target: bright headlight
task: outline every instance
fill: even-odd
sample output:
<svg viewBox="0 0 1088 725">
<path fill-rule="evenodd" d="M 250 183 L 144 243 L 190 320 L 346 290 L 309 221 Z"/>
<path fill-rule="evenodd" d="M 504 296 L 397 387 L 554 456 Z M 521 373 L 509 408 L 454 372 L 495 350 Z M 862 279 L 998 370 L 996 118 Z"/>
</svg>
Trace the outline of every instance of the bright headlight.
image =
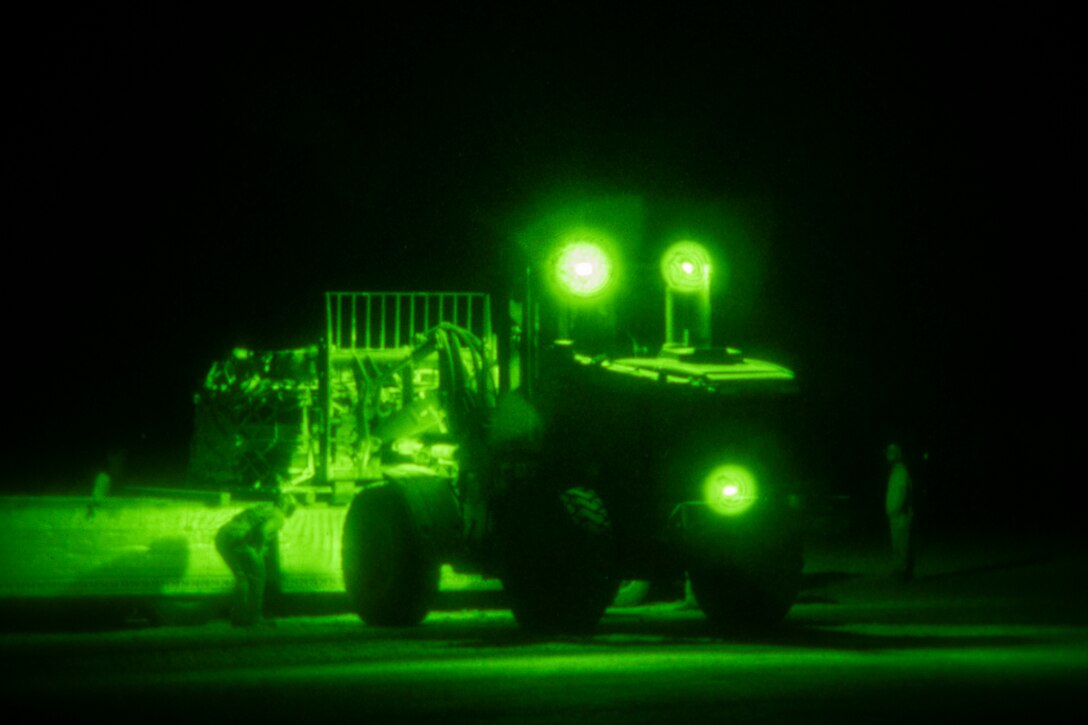
<svg viewBox="0 0 1088 725">
<path fill-rule="evenodd" d="M 676 243 L 669 247 L 662 258 L 661 265 L 662 274 L 669 287 L 677 291 L 692 292 L 706 288 L 709 284 L 711 266 L 709 253 L 703 246 L 694 242 L 687 241 Z"/>
<path fill-rule="evenodd" d="M 735 515 L 745 512 L 755 503 L 757 496 L 757 487 L 755 478 L 751 472 L 739 465 L 723 465 L 714 469 L 704 481 L 704 496 L 711 508 L 724 515 Z"/>
<path fill-rule="evenodd" d="M 613 277 L 613 265 L 604 249 L 593 242 L 574 242 L 563 247 L 556 256 L 554 269 L 557 282 L 562 290 L 578 298 L 590 298 L 600 294 L 611 284 Z"/>
</svg>

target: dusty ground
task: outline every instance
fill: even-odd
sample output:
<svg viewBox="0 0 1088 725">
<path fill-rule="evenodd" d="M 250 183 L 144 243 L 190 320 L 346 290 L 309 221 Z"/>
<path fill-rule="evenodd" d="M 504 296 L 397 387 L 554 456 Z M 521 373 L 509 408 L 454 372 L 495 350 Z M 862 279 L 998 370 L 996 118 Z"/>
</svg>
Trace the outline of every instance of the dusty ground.
<svg viewBox="0 0 1088 725">
<path fill-rule="evenodd" d="M 303 612 L 280 618 L 275 629 L 236 631 L 219 618 L 198 626 L 148 626 L 134 621 L 126 628 L 94 632 L 31 631 L 10 626 L 0 640 L 5 665 L 4 698 L 50 712 L 85 708 L 143 719 L 232 719 L 262 715 L 274 721 L 353 721 L 358 717 L 518 722 L 602 721 L 647 722 L 701 716 L 729 721 L 840 720 L 844 717 L 900 721 L 1033 715 L 1045 719 L 1062 718 L 1088 677 L 1088 606 L 1085 549 L 1047 536 L 986 538 L 964 532 L 927 541 L 920 550 L 917 581 L 906 587 L 888 578 L 885 554 L 876 540 L 860 545 L 827 538 L 809 543 L 805 589 L 782 630 L 752 639 L 722 638 L 707 627 L 699 612 L 674 601 L 609 611 L 594 637 L 533 638 L 520 632 L 507 611 L 480 607 L 494 602 L 494 595 L 446 600 L 447 606 L 472 605 L 433 613 L 421 627 L 398 630 L 367 628 L 352 615 Z"/>
</svg>

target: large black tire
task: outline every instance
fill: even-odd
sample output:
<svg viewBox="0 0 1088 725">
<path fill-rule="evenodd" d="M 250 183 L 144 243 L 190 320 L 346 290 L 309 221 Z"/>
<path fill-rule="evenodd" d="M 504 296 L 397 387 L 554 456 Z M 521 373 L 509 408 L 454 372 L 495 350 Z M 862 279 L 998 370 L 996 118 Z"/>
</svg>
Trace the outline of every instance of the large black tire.
<svg viewBox="0 0 1088 725">
<path fill-rule="evenodd" d="M 360 492 L 352 503 L 346 518 L 342 546 L 342 566 L 346 591 L 353 608 L 367 624 L 378 626 L 413 626 L 422 622 L 430 610 L 438 591 L 439 563 L 425 556 L 408 507 L 401 493 L 393 486 L 383 486 Z"/>
<path fill-rule="evenodd" d="M 694 561 L 688 571 L 693 597 L 708 619 L 720 629 L 731 632 L 763 631 L 778 624 L 788 615 L 801 584 L 803 563 L 800 540 L 790 537 L 783 541 L 775 542 L 758 551 L 749 550 L 715 560 Z"/>
<path fill-rule="evenodd" d="M 651 583 L 646 580 L 623 580 L 620 585 L 617 593 L 612 604 L 615 607 L 632 607 L 641 605 L 646 601 L 649 595 Z"/>
<path fill-rule="evenodd" d="M 502 582 L 515 618 L 523 629 L 533 632 L 585 634 L 593 630 L 616 595 L 620 582 L 611 575 L 612 547 L 611 529 L 605 505 L 595 493 L 586 489 L 572 489 L 559 498 L 543 502 L 532 518 L 523 517 L 515 521 L 507 539 L 509 548 Z"/>
</svg>

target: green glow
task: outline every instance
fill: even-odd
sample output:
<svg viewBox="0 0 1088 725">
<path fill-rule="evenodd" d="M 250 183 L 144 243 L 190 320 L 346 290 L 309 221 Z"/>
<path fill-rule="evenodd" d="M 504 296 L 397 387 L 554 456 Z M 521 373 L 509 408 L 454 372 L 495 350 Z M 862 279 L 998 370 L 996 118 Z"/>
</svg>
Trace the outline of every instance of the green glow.
<svg viewBox="0 0 1088 725">
<path fill-rule="evenodd" d="M 693 292 L 708 288 L 711 270 L 710 256 L 705 247 L 694 242 L 683 241 L 671 245 L 663 256 L 661 262 L 661 270 L 666 283 L 674 290 L 684 292 Z"/>
<path fill-rule="evenodd" d="M 563 291 L 578 298 L 590 298 L 598 296 L 606 290 L 613 281 L 614 271 L 612 261 L 601 246 L 592 242 L 579 241 L 567 244 L 561 248 L 555 259 L 554 268 L 556 280 Z"/>
<path fill-rule="evenodd" d="M 729 464 L 717 467 L 706 478 L 704 484 L 704 494 L 707 501 L 714 510 L 724 515 L 730 516 L 744 513 L 753 505 L 757 497 L 757 486 L 753 474 L 742 466 Z"/>
</svg>

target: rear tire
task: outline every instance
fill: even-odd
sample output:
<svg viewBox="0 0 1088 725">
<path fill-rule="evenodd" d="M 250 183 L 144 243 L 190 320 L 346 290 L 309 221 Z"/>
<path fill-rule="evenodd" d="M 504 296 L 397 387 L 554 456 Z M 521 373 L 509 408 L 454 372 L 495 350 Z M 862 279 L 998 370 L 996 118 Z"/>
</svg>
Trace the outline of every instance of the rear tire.
<svg viewBox="0 0 1088 725">
<path fill-rule="evenodd" d="M 360 492 L 352 503 L 346 518 L 342 546 L 342 564 L 345 587 L 352 607 L 367 624 L 378 626 L 414 626 L 423 621 L 432 606 L 438 590 L 439 564 L 425 556 L 408 507 L 401 493 L 393 486 L 387 485 Z"/>
</svg>

